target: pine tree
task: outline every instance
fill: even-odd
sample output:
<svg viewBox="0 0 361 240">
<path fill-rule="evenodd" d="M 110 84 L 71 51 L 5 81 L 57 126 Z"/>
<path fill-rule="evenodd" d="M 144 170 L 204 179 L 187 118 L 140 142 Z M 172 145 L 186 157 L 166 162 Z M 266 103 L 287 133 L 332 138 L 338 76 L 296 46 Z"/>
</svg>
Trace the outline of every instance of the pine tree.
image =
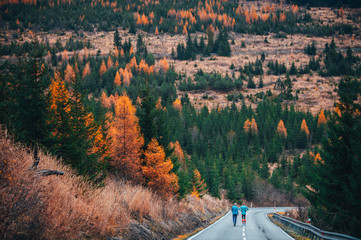
<svg viewBox="0 0 361 240">
<path fill-rule="evenodd" d="M 359 227 L 361 224 L 361 208 L 359 201 L 361 198 L 361 152 L 361 106 L 357 100 L 360 96 L 361 92 L 361 85 L 359 81 L 347 77 L 340 80 L 338 91 L 339 101 L 336 105 L 339 110 L 339 114 L 334 114 L 331 118 L 328 124 L 328 139 L 323 142 L 323 149 L 321 156 L 324 163 L 318 164 L 316 170 L 317 176 L 311 185 L 314 190 L 307 193 L 307 197 L 310 201 L 312 205 L 310 212 L 313 222 L 317 226 L 329 229 L 333 231 L 342 232 L 353 235 L 356 237 L 361 237 Z"/>
</svg>

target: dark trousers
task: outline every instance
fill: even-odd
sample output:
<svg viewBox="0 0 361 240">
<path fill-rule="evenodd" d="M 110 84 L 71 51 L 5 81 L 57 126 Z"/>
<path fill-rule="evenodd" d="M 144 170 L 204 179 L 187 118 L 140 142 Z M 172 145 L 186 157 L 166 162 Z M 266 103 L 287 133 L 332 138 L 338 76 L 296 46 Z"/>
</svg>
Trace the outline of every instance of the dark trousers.
<svg viewBox="0 0 361 240">
<path fill-rule="evenodd" d="M 246 214 L 242 214 L 242 220 L 245 219 L 246 219 Z"/>
<path fill-rule="evenodd" d="M 233 214 L 233 222 L 236 223 L 237 219 L 238 214 L 237 216 L 237 214 Z"/>
</svg>

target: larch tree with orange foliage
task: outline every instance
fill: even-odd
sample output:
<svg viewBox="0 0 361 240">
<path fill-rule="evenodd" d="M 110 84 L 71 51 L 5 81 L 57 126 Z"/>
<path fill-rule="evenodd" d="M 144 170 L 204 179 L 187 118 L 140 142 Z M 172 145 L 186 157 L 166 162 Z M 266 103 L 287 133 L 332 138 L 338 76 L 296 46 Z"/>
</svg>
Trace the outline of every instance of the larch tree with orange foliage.
<svg viewBox="0 0 361 240">
<path fill-rule="evenodd" d="M 179 188 L 178 183 L 178 178 L 176 174 L 171 172 L 173 168 L 173 164 L 171 160 L 167 158 L 163 148 L 158 143 L 156 139 L 152 139 L 149 143 L 145 152 L 144 153 L 144 157 L 142 169 L 143 176 L 148 187 L 149 187 L 158 193 L 162 196 L 167 197 L 173 196 L 177 192 Z"/>
<path fill-rule="evenodd" d="M 121 77 L 118 70 L 116 73 L 116 75 L 114 79 L 114 84 L 118 86 L 120 86 L 122 82 L 121 79 Z"/>
<path fill-rule="evenodd" d="M 280 120 L 278 125 L 277 128 L 277 133 L 281 136 L 285 138 L 287 138 L 287 130 L 284 124 L 283 120 Z"/>
<path fill-rule="evenodd" d="M 249 119 L 247 119 L 244 123 L 244 127 L 243 127 L 246 133 L 249 133 L 251 128 L 251 123 Z"/>
<path fill-rule="evenodd" d="M 178 109 L 176 110 L 181 111 L 182 109 L 182 104 L 180 100 L 178 99 L 176 99 L 172 104 L 173 108 Z"/>
<path fill-rule="evenodd" d="M 103 59 L 99 72 L 99 75 L 102 76 L 107 70 L 107 68 Z"/>
<path fill-rule="evenodd" d="M 286 16 L 284 12 L 283 11 L 280 15 L 280 19 L 279 17 L 280 22 L 285 22 L 286 20 Z"/>
<path fill-rule="evenodd" d="M 323 110 L 321 110 L 318 116 L 318 124 L 317 124 L 318 126 L 326 124 L 327 122 L 325 115 Z"/>
<path fill-rule="evenodd" d="M 297 147 L 300 148 L 306 148 L 308 144 L 308 140 L 309 138 L 310 132 L 309 130 L 305 119 L 303 119 L 300 130 L 300 134 L 299 135 Z"/>
<path fill-rule="evenodd" d="M 82 72 L 82 76 L 83 78 L 90 74 L 91 70 L 90 68 L 90 64 L 91 63 L 87 62 Z"/>
<path fill-rule="evenodd" d="M 143 145 L 144 141 L 140 131 L 139 121 L 136 115 L 136 109 L 127 95 L 124 92 L 123 95 L 116 99 L 114 107 L 114 115 L 109 125 L 109 129 L 108 131 L 110 139 L 109 153 L 111 159 L 110 163 L 116 170 L 120 172 L 125 179 L 132 180 L 136 182 L 140 182 L 141 175 L 140 174 L 141 168 L 140 164 L 141 148 Z"/>
<path fill-rule="evenodd" d="M 196 197 L 198 198 L 202 198 L 207 192 L 207 185 L 202 178 L 200 173 L 196 168 L 193 172 L 192 185 L 192 191 L 191 195 Z"/>
<path fill-rule="evenodd" d="M 169 69 L 169 65 L 165 56 L 164 58 L 159 60 L 159 64 L 160 68 L 161 69 L 163 73 L 167 73 L 168 69 Z"/>
<path fill-rule="evenodd" d="M 61 78 L 57 71 L 51 83 L 49 89 L 49 97 L 50 113 L 48 123 L 51 134 L 50 139 L 51 144 L 50 151 L 62 157 L 65 163 L 69 164 L 88 179 L 97 182 L 103 181 L 105 174 L 105 167 L 106 163 L 103 161 L 107 152 L 107 146 L 105 134 L 102 127 L 103 123 L 97 124 L 92 114 L 83 104 L 85 96 L 80 91 L 80 74 L 75 65 L 75 77 L 68 78 L 69 82 L 70 90 L 66 88 L 65 80 Z"/>
</svg>

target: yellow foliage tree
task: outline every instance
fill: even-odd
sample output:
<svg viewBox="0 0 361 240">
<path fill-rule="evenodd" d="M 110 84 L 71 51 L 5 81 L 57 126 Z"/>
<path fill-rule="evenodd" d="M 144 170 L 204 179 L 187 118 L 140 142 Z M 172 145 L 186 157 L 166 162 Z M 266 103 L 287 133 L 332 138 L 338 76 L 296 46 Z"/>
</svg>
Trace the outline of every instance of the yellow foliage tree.
<svg viewBox="0 0 361 240">
<path fill-rule="evenodd" d="M 143 175 L 148 186 L 152 189 L 157 192 L 162 196 L 167 197 L 174 195 L 179 188 L 178 183 L 178 178 L 175 173 L 170 173 L 173 167 L 173 163 L 169 158 L 167 159 L 163 148 L 158 143 L 156 139 L 152 139 L 149 143 L 145 152 L 144 153 L 144 166 L 142 167 Z"/>
<path fill-rule="evenodd" d="M 287 138 L 287 130 L 284 124 L 283 120 L 280 120 L 279 125 L 278 123 L 277 130 L 278 134 L 284 137 L 285 138 Z"/>
<path fill-rule="evenodd" d="M 140 132 L 139 120 L 136 116 L 136 109 L 127 95 L 124 92 L 123 95 L 116 99 L 114 107 L 114 115 L 113 119 L 109 125 L 109 139 L 110 143 L 109 150 L 111 159 L 110 164 L 116 169 L 122 173 L 125 178 L 138 182 L 140 181 L 140 169 L 141 171 L 140 162 L 141 148 L 144 142 Z"/>
</svg>

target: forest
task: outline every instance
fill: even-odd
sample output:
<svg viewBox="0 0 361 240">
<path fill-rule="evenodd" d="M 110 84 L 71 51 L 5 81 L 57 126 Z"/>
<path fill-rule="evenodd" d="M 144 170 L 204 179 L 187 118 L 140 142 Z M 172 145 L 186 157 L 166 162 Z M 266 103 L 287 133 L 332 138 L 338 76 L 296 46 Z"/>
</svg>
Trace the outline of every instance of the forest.
<svg viewBox="0 0 361 240">
<path fill-rule="evenodd" d="M 357 30 L 350 23 L 321 24 L 313 19 L 306 10 L 294 4 L 315 6 L 308 1 L 285 1 L 293 4 L 283 6 L 265 3 L 258 6 L 261 11 L 238 4 L 234 1 L 105 1 L 33 1 L 18 0 L 0 2 L 1 15 L 0 22 L 13 35 L 9 40 L 6 34 L 0 46 L 0 96 L 0 125 L 14 137 L 14 141 L 23 145 L 32 153 L 40 150 L 50 154 L 74 172 L 81 182 L 91 189 L 109 189 L 109 178 L 118 178 L 125 183 L 150 190 L 164 208 L 168 200 L 182 202 L 190 195 L 209 203 L 208 194 L 218 200 L 224 197 L 233 202 L 251 202 L 257 206 L 292 204 L 299 207 L 309 206 L 308 213 L 316 227 L 360 236 L 357 227 L 361 224 L 360 193 L 360 120 L 361 67 L 359 54 L 349 46 L 337 46 L 333 37 L 322 46 L 314 41 L 301 50 L 309 59 L 306 64 L 299 64 L 297 59 L 287 62 L 277 59 L 269 59 L 269 55 L 262 52 L 252 61 L 229 65 L 232 74 L 223 74 L 215 70 L 208 72 L 198 69 L 192 77 L 177 71 L 170 61 L 190 61 L 220 57 L 231 58 L 234 41 L 230 36 L 234 32 L 267 36 L 271 33 L 281 39 L 288 34 L 305 34 L 315 36 L 353 35 Z M 299 80 L 313 75 L 340 80 L 333 88 L 338 97 L 333 109 L 322 109 L 315 114 L 295 106 L 304 90 L 293 89 Z M 154 56 L 144 41 L 145 34 L 180 34 L 185 36 L 185 42 L 180 41 L 172 51 L 171 56 Z M 112 50 L 108 53 L 89 54 L 94 47 L 92 42 L 75 38 L 83 31 L 94 32 L 99 31 L 114 31 Z M 210 91 L 226 94 L 227 104 L 213 108 L 193 105 L 189 95 L 200 92 L 203 100 L 214 98 Z M 46 39 L 39 40 L 37 32 L 44 31 L 53 32 L 70 30 L 76 33 L 63 44 L 59 38 L 53 45 Z M 4 188 L 11 185 L 10 175 L 2 174 L 10 171 L 8 162 L 0 161 L 0 174 Z M 356 1 L 329 1 L 324 4 L 320 2 L 320 6 L 329 5 L 339 8 L 339 4 L 358 6 Z M 136 36 L 136 42 L 120 37 L 118 29 L 122 29 Z M 267 90 L 263 81 L 264 75 L 273 76 L 277 79 Z M 138 210 L 132 215 L 136 220 L 148 215 Z M 252 88 L 260 90 L 255 95 L 248 93 Z M 342 8 L 337 10 L 339 17 L 343 17 Z M 30 41 L 23 41 L 24 35 L 30 36 Z M 350 224 L 342 222 L 347 216 Z M 203 34 L 199 39 L 195 32 Z"/>
</svg>

